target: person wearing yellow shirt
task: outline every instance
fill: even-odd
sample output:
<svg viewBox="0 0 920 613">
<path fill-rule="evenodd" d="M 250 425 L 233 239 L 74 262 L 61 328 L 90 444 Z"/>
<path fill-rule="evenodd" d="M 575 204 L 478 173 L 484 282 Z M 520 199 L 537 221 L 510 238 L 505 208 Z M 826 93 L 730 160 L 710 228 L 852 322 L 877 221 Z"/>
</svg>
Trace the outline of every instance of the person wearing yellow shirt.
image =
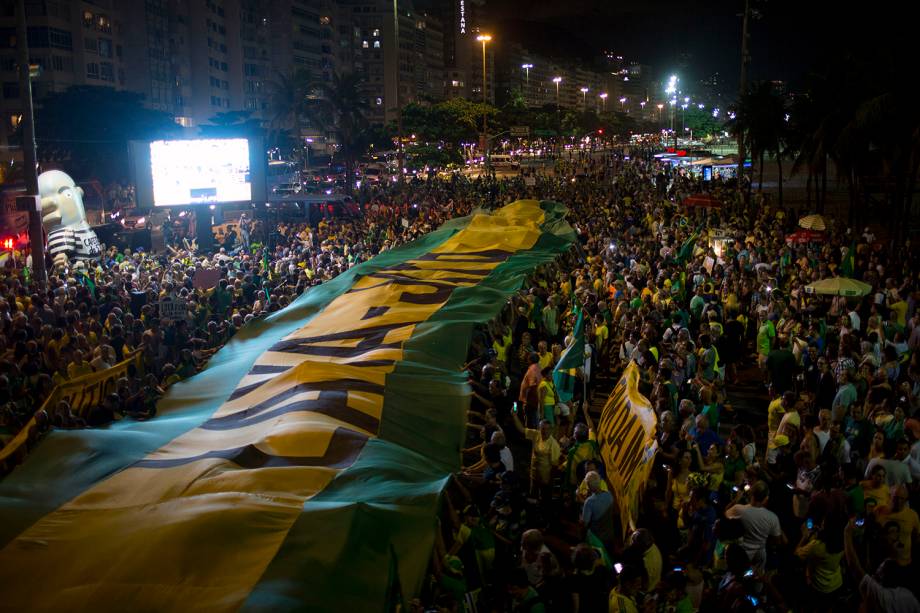
<svg viewBox="0 0 920 613">
<path fill-rule="evenodd" d="M 68 378 L 72 380 L 79 377 L 93 373 L 93 369 L 89 361 L 86 360 L 84 354 L 81 350 L 74 350 L 72 361 L 68 364 L 67 369 Z"/>
<path fill-rule="evenodd" d="M 783 417 L 786 412 L 792 409 L 796 401 L 796 396 L 794 392 L 788 391 L 781 396 L 774 399 L 768 406 L 768 418 L 767 422 L 768 428 L 768 441 L 776 435 Z"/>
<path fill-rule="evenodd" d="M 609 330 L 606 322 L 603 316 L 599 315 L 596 317 L 595 334 L 595 343 L 599 354 L 601 354 L 604 347 L 609 336 Z"/>
<path fill-rule="evenodd" d="M 541 371 L 553 365 L 554 363 L 553 354 L 548 349 L 547 341 L 539 341 L 537 351 L 539 358 L 539 363 Z"/>
<path fill-rule="evenodd" d="M 636 567 L 630 566 L 624 566 L 618 577 L 618 586 L 613 589 L 609 595 L 608 608 L 608 613 L 638 613 L 637 597 L 639 592 L 642 588 L 643 578 L 642 571 Z"/>
<path fill-rule="evenodd" d="M 908 308 L 908 303 L 902 299 L 900 299 L 896 302 L 892 303 L 889 307 L 896 315 L 896 323 L 903 329 L 906 324 L 906 315 Z"/>
</svg>

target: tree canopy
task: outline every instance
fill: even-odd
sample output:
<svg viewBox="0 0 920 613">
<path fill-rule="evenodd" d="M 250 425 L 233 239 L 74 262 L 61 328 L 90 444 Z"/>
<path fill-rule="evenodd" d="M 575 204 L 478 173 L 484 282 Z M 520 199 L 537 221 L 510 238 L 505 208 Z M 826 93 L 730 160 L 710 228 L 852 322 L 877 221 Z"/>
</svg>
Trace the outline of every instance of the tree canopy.
<svg viewBox="0 0 920 613">
<path fill-rule="evenodd" d="M 144 108 L 142 94 L 95 86 L 74 86 L 63 92 L 51 94 L 36 105 L 36 137 L 39 161 L 54 162 L 79 179 L 95 178 L 103 182 L 127 179 L 130 175 L 128 160 L 128 142 L 132 140 L 146 140 L 171 137 L 179 133 L 181 129 L 169 114 Z"/>
</svg>

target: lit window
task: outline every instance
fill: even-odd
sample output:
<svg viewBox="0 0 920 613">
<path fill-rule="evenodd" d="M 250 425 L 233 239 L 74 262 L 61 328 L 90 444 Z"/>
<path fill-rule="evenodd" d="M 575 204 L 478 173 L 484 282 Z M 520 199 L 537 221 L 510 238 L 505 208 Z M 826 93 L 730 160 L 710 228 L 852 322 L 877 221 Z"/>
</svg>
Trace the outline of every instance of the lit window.
<svg viewBox="0 0 920 613">
<path fill-rule="evenodd" d="M 374 29 L 372 33 L 373 37 L 379 37 L 380 35 L 380 30 L 378 29 Z"/>
<path fill-rule="evenodd" d="M 322 25 L 329 25 L 331 21 L 330 17 L 328 16 L 321 16 L 318 22 Z"/>
<path fill-rule="evenodd" d="M 382 105 L 383 104 L 383 100 L 381 97 L 377 97 L 375 101 L 378 106 Z"/>
<path fill-rule="evenodd" d="M 367 40 L 364 40 L 362 43 L 362 48 L 366 48 L 365 49 L 369 48 L 369 44 Z"/>
<path fill-rule="evenodd" d="M 374 47 L 379 49 L 380 47 L 380 42 L 379 40 L 375 40 L 373 45 Z"/>
</svg>

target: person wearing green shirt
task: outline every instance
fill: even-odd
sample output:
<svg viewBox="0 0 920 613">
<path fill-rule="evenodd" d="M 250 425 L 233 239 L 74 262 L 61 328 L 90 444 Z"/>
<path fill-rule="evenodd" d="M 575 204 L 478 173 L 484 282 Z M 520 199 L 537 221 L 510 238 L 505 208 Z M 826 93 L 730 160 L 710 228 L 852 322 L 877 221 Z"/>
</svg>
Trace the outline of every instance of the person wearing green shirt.
<svg viewBox="0 0 920 613">
<path fill-rule="evenodd" d="M 704 288 L 701 286 L 698 287 L 694 296 L 690 299 L 689 309 L 692 316 L 695 321 L 699 321 L 701 319 L 703 308 L 705 307 Z"/>
<path fill-rule="evenodd" d="M 508 592 L 512 598 L 512 606 L 511 610 L 516 613 L 546 613 L 546 608 L 538 592 L 529 583 L 526 571 L 522 568 L 516 568 L 511 571 L 508 581 Z"/>
<path fill-rule="evenodd" d="M 556 306 L 555 298 L 551 296 L 548 301 L 547 305 L 542 310 L 542 320 L 543 326 L 549 338 L 554 339 L 558 336 L 558 310 Z"/>
<path fill-rule="evenodd" d="M 756 343 L 758 356 L 758 361 L 761 367 L 765 366 L 767 358 L 773 347 L 774 340 L 776 336 L 776 330 L 772 318 L 776 316 L 772 314 L 770 318 L 765 319 L 758 330 Z"/>
</svg>

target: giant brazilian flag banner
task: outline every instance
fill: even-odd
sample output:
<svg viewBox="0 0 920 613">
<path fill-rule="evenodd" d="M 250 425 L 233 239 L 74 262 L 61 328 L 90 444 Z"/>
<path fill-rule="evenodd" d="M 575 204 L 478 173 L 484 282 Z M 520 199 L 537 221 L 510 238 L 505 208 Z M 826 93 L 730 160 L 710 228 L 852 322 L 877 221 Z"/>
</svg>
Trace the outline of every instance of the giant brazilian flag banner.
<svg viewBox="0 0 920 613">
<path fill-rule="evenodd" d="M 494 317 L 530 271 L 567 250 L 574 237 L 560 204 L 530 200 L 513 202 L 493 214 L 478 213 L 452 222 L 412 243 L 385 253 L 300 296 L 291 306 L 242 329 L 199 375 L 172 387 L 159 404 L 159 416 L 148 422 L 125 420 L 104 429 L 53 432 L 0 485 L 0 609 L 19 611 L 221 611 L 225 610 L 384 611 L 397 586 L 405 595 L 418 592 L 434 541 L 439 494 L 459 462 L 470 392 L 461 369 L 474 325 Z"/>
</svg>

